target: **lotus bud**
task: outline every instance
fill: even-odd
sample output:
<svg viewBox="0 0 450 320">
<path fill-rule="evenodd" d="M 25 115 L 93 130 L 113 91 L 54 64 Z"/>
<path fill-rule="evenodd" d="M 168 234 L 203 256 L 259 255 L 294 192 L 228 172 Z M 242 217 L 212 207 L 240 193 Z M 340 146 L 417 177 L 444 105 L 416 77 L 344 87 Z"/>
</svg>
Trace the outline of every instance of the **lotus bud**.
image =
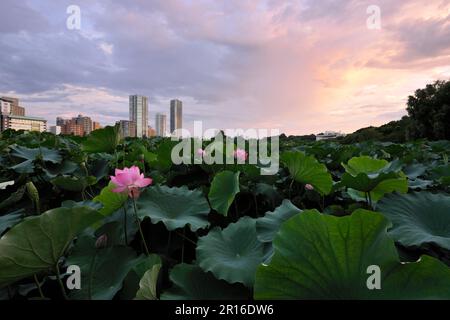
<svg viewBox="0 0 450 320">
<path fill-rule="evenodd" d="M 310 184 L 306 184 L 305 187 L 305 189 L 310 191 L 314 190 L 314 186 Z"/>
<path fill-rule="evenodd" d="M 29 181 L 31 182 L 27 182 L 26 185 L 27 193 L 29 197 L 34 205 L 36 209 L 36 213 L 39 214 L 40 214 L 40 200 L 39 193 L 33 182 Z"/>
<path fill-rule="evenodd" d="M 106 234 L 104 234 L 97 238 L 97 239 L 95 243 L 95 247 L 98 249 L 101 249 L 107 247 L 108 242 L 108 238 Z"/>
</svg>

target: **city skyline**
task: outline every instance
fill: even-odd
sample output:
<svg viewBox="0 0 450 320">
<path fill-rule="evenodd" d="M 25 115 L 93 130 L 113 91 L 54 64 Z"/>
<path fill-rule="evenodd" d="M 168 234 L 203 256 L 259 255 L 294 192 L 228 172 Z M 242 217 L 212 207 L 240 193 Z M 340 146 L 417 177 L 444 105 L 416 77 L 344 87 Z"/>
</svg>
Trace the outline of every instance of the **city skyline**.
<svg viewBox="0 0 450 320">
<path fill-rule="evenodd" d="M 79 30 L 67 29 L 67 8 L 73 2 L 41 0 L 23 2 L 6 0 L 0 2 L 0 10 L 7 13 L 0 22 L 0 71 L 0 95 L 19 97 L 35 116 L 47 118 L 52 125 L 56 114 L 69 118 L 81 113 L 99 120 L 103 126 L 127 118 L 128 93 L 138 92 L 149 97 L 153 114 L 166 111 L 172 97 L 178 97 L 189 107 L 184 114 L 185 123 L 191 125 L 196 120 L 202 120 L 208 128 L 278 128 L 286 134 L 308 134 L 331 130 L 349 132 L 371 125 L 380 125 L 405 115 L 406 98 L 417 89 L 437 80 L 450 79 L 450 2 L 441 0 L 378 1 L 380 28 L 368 28 L 367 22 L 371 15 L 372 1 L 243 1 L 231 0 L 223 3 L 209 0 L 197 3 L 178 0 L 160 1 L 105 1 L 95 5 L 88 1 L 80 0 L 81 26 Z M 150 124 L 154 126 L 152 114 Z"/>
</svg>

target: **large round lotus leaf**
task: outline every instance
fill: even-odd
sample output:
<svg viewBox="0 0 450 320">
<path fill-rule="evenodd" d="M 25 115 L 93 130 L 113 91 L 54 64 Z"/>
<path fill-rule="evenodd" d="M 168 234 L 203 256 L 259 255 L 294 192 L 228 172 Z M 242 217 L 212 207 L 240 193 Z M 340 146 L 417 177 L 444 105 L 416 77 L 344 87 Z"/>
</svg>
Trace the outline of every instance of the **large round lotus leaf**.
<svg viewBox="0 0 450 320">
<path fill-rule="evenodd" d="M 223 171 L 215 175 L 215 176 L 212 182 L 208 197 L 212 208 L 221 214 L 227 216 L 229 208 L 233 202 L 236 194 L 240 192 L 239 185 L 239 178 L 240 172 Z"/>
<path fill-rule="evenodd" d="M 328 194 L 332 191 L 333 182 L 332 178 L 325 165 L 320 163 L 312 156 L 308 156 L 302 152 L 286 152 L 281 155 L 281 161 L 285 164 L 289 171 L 291 176 L 297 181 L 301 183 L 313 185 L 315 189 L 322 194 Z"/>
<path fill-rule="evenodd" d="M 257 238 L 255 220 L 248 217 L 243 217 L 238 222 L 230 224 L 226 229 L 216 228 L 210 231 L 206 236 L 199 238 L 197 249 L 197 257 L 199 266 L 206 271 L 210 271 L 219 279 L 225 280 L 230 283 L 242 283 L 249 287 L 253 285 L 256 268 L 264 260 L 264 246 Z"/>
<path fill-rule="evenodd" d="M 164 292 L 161 296 L 161 300 L 228 300 L 249 299 L 249 293 L 247 288 L 240 284 L 230 284 L 225 281 L 216 279 L 210 272 L 205 272 L 199 267 L 195 265 L 183 264 L 179 264 L 174 267 L 170 274 L 170 278 L 173 283 L 172 287 Z"/>
<path fill-rule="evenodd" d="M 0 240 L 0 287 L 49 269 L 54 268 L 59 259 L 64 253 L 75 236 L 84 229 L 103 218 L 98 212 L 86 207 L 78 207 L 74 208 L 59 208 L 48 211 L 39 216 L 35 216 L 27 218 L 7 232 Z"/>
<path fill-rule="evenodd" d="M 10 193 L 9 197 L 4 200 L 1 202 L 0 203 L 0 210 L 4 210 L 3 209 L 12 207 L 12 206 L 20 201 L 21 201 L 27 190 L 26 185 L 22 185 L 14 192 Z"/>
<path fill-rule="evenodd" d="M 104 188 L 103 188 L 99 195 L 94 198 L 92 201 L 99 202 L 104 206 L 99 211 L 102 215 L 106 216 L 110 215 L 119 209 L 124 205 L 128 198 L 127 193 L 118 193 L 112 191 L 116 186 L 111 182 Z"/>
<path fill-rule="evenodd" d="M 96 184 L 97 180 L 94 176 L 80 177 L 64 176 L 60 176 L 51 180 L 51 183 L 55 186 L 63 190 L 69 191 L 72 192 L 80 192 L 84 190 L 89 186 Z"/>
<path fill-rule="evenodd" d="M 342 176 L 340 183 L 349 188 L 366 193 L 370 192 L 371 198 L 373 201 L 377 201 L 384 196 L 384 194 L 396 191 L 405 193 L 408 189 L 407 180 L 405 176 L 400 170 L 401 166 L 397 160 L 390 163 L 385 160 L 380 160 L 365 156 L 351 158 L 347 164 L 342 164 L 346 171 Z"/>
<path fill-rule="evenodd" d="M 413 180 L 408 180 L 408 188 L 413 189 L 417 191 L 418 189 L 425 190 L 433 184 L 433 181 L 429 180 L 425 180 L 418 178 L 417 178 Z"/>
<path fill-rule="evenodd" d="M 39 159 L 53 163 L 60 163 L 62 160 L 62 158 L 58 151 L 49 149 L 44 147 L 38 148 L 30 148 L 19 146 L 11 146 L 11 156 L 19 158 L 27 160 L 12 167 L 12 169 L 19 173 L 32 173 L 34 170 L 34 161 Z"/>
<path fill-rule="evenodd" d="M 374 159 L 368 156 L 363 156 L 359 157 L 354 157 L 349 160 L 347 164 L 342 164 L 346 172 L 353 176 L 356 176 L 361 173 L 370 174 L 377 173 L 387 166 L 389 162 L 385 160 Z"/>
<path fill-rule="evenodd" d="M 180 188 L 170 188 L 166 186 L 156 186 L 148 188 L 142 193 L 137 202 L 138 214 L 140 218 L 149 217 L 153 223 L 163 222 L 168 230 L 174 230 L 189 225 L 190 229 L 194 232 L 199 229 L 208 227 L 209 223 L 207 219 L 210 209 L 207 201 L 200 190 L 190 190 L 184 186 Z"/>
<path fill-rule="evenodd" d="M 12 227 L 17 224 L 22 220 L 23 214 L 24 212 L 21 210 L 19 210 L 3 216 L 0 216 L 0 237 L 4 232 L 6 230 Z"/>
<path fill-rule="evenodd" d="M 102 153 L 100 152 L 110 153 L 114 152 L 116 148 L 120 141 L 119 128 L 118 126 L 107 126 L 107 127 L 93 131 L 88 137 L 82 144 L 83 150 L 90 153 Z"/>
<path fill-rule="evenodd" d="M 425 173 L 427 168 L 425 165 L 418 163 L 414 163 L 405 167 L 403 171 L 404 171 L 405 175 L 410 179 L 416 179 L 421 176 Z"/>
<path fill-rule="evenodd" d="M 89 234 L 85 234 L 78 239 L 70 255 L 66 261 L 66 265 L 76 265 L 80 267 L 81 271 L 81 289 L 71 291 L 70 296 L 75 299 L 90 300 L 111 300 L 122 287 L 123 281 L 132 268 L 143 261 L 147 257 L 143 256 L 138 257 L 132 248 L 125 246 L 109 246 L 98 250 L 95 245 L 96 238 Z"/>
<path fill-rule="evenodd" d="M 450 250 L 450 196 L 442 194 L 434 194 L 426 192 L 420 192 L 403 195 L 399 195 L 395 194 L 387 196 L 378 203 L 377 210 L 386 216 L 391 221 L 393 225 L 389 232 L 390 236 L 403 245 L 417 247 L 426 244 L 434 243 L 443 248 Z"/>
<path fill-rule="evenodd" d="M 160 171 L 166 172 L 170 169 L 173 163 L 172 160 L 172 153 L 173 147 L 179 143 L 175 141 L 171 141 L 171 139 L 167 139 L 165 140 L 164 140 L 160 143 L 156 152 L 156 157 L 152 156 L 150 158 L 150 165 Z M 145 159 L 145 155 L 144 153 L 144 157 Z"/>
<path fill-rule="evenodd" d="M 127 245 L 131 243 L 133 239 L 137 236 L 139 237 L 138 230 L 138 225 L 135 216 L 133 212 L 133 208 L 132 204 L 129 204 L 118 210 L 101 221 L 93 225 L 92 228 L 96 229 L 94 234 L 98 237 L 105 234 L 108 238 L 108 244 L 113 245 Z M 102 205 L 97 202 L 92 202 L 95 204 Z"/>
<path fill-rule="evenodd" d="M 398 174 L 394 172 L 384 173 L 378 174 L 371 178 L 367 174 L 363 173 L 358 174 L 357 176 L 353 176 L 347 173 L 342 174 L 341 182 L 344 186 L 363 192 L 370 192 L 376 188 L 380 183 L 386 180 L 391 180 L 399 178 Z M 407 184 L 406 178 L 402 178 L 405 182 L 406 186 Z"/>
<path fill-rule="evenodd" d="M 293 217 L 282 225 L 281 229 L 274 241 L 275 253 L 269 265 L 261 265 L 257 271 L 254 294 L 256 299 L 425 299 L 450 299 L 450 269 L 438 260 L 424 255 L 418 262 L 401 264 L 393 241 L 387 234 L 388 222 L 381 214 L 359 209 L 350 216 L 337 217 L 306 211 Z M 379 289 L 371 287 L 377 282 L 373 280 L 379 275 Z"/>
<path fill-rule="evenodd" d="M 46 174 L 47 177 L 51 179 L 55 178 L 59 175 L 68 175 L 73 174 L 78 168 L 79 170 L 79 165 L 76 163 L 72 161 L 68 160 L 65 160 L 60 163 L 56 164 L 52 163 L 47 163 L 45 167 L 43 170 Z"/>
<path fill-rule="evenodd" d="M 394 192 L 404 193 L 408 193 L 408 181 L 402 177 L 400 178 L 387 179 L 380 182 L 373 188 L 369 187 L 368 189 L 362 188 L 364 190 L 368 190 L 365 192 L 370 192 L 372 202 L 376 202 L 383 198 L 386 194 Z M 361 200 L 365 201 L 365 193 L 351 188 L 349 188 L 348 192 L 352 197 L 355 201 L 361 201 Z M 368 185 L 371 185 L 370 181 Z"/>
<path fill-rule="evenodd" d="M 283 222 L 284 222 L 296 214 L 297 214 L 303 211 L 298 208 L 289 200 L 283 200 L 282 204 L 278 207 L 272 212 L 267 212 L 264 217 L 258 218 L 256 221 L 256 227 L 258 239 L 262 242 L 272 242 L 275 236 Z"/>
</svg>

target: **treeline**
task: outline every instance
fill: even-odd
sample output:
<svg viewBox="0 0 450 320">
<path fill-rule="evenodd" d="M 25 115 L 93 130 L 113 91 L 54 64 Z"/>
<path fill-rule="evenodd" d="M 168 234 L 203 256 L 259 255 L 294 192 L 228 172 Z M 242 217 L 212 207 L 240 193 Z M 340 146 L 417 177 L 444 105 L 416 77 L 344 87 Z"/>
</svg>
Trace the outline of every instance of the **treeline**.
<svg viewBox="0 0 450 320">
<path fill-rule="evenodd" d="M 408 96 L 407 107 L 408 116 L 404 116 L 400 121 L 393 121 L 379 127 L 369 127 L 360 129 L 353 133 L 339 139 L 343 143 L 353 143 L 373 140 L 380 141 L 387 141 L 401 143 L 411 140 L 419 139 L 438 140 L 450 140 L 450 81 L 436 81 L 435 83 L 427 85 L 425 88 L 416 90 L 413 96 Z"/>
</svg>

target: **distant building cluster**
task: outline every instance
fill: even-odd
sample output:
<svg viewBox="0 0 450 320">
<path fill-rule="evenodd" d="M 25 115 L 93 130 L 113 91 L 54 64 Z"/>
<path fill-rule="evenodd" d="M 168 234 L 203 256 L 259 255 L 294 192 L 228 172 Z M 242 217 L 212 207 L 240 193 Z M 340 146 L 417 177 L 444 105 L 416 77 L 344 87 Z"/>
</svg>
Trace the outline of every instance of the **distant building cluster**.
<svg viewBox="0 0 450 320">
<path fill-rule="evenodd" d="M 25 108 L 19 105 L 19 99 L 15 98 L 7 97 L 0 97 L 0 131 L 9 130 L 7 129 L 17 130 L 34 131 L 43 132 L 47 130 L 47 120 L 37 117 L 26 116 Z"/>
<path fill-rule="evenodd" d="M 57 135 L 59 134 L 80 136 L 84 136 L 89 134 L 93 131 L 101 128 L 101 125 L 97 122 L 93 121 L 90 117 L 79 115 L 70 119 L 65 119 L 61 117 L 56 117 L 56 126 L 49 127 L 51 132 Z"/>
<path fill-rule="evenodd" d="M 19 105 L 19 99 L 7 97 L 0 97 L 0 109 L 1 131 L 9 129 L 44 132 L 48 131 L 56 135 L 62 134 L 67 135 L 84 136 L 88 135 L 93 131 L 101 128 L 100 123 L 93 121 L 90 117 L 81 115 L 69 119 L 61 117 L 56 117 L 56 125 L 47 127 L 47 120 L 42 118 L 25 116 L 25 108 Z M 156 113 L 155 122 L 155 129 L 148 125 L 149 121 L 149 108 L 148 97 L 140 95 L 129 95 L 129 120 L 121 120 L 116 123 L 119 127 L 120 136 L 123 138 L 130 137 L 148 137 L 159 136 L 164 137 L 183 127 L 182 100 L 175 99 L 170 101 L 170 128 L 167 127 L 167 115 L 163 113 Z"/>
<path fill-rule="evenodd" d="M 167 118 L 166 114 L 160 113 L 156 113 L 155 120 L 155 129 L 148 125 L 149 118 L 148 101 L 148 97 L 137 95 L 131 95 L 129 98 L 129 120 L 121 120 L 116 123 L 119 125 L 119 131 L 122 138 L 131 137 L 147 137 L 160 136 L 162 137 L 167 136 L 168 132 L 167 127 Z M 175 99 L 170 101 L 170 133 L 172 133 L 176 130 L 182 128 L 182 101 Z"/>
</svg>

